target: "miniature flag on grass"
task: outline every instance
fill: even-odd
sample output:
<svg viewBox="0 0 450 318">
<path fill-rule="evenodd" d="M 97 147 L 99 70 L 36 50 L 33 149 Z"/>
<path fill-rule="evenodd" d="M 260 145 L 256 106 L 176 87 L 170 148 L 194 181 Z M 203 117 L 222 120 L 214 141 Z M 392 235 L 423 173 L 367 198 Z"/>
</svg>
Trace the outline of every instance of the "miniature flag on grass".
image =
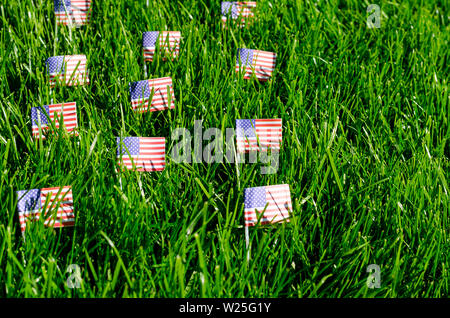
<svg viewBox="0 0 450 318">
<path fill-rule="evenodd" d="M 148 62 L 152 62 L 153 60 L 157 45 L 159 42 L 159 47 L 161 52 L 163 52 L 163 61 L 169 56 L 175 58 L 179 55 L 181 36 L 181 32 L 177 31 L 152 31 L 150 32 L 143 32 L 143 49 L 144 61 Z"/>
<path fill-rule="evenodd" d="M 129 83 L 129 87 L 131 98 L 132 109 L 136 111 L 146 112 L 147 111 L 161 111 L 169 108 L 171 109 L 175 108 L 175 97 L 172 85 L 172 79 L 168 77 L 153 79 Z M 169 93 L 171 99 L 169 104 Z"/>
<path fill-rule="evenodd" d="M 64 85 L 71 86 L 87 84 L 89 83 L 88 73 L 86 65 L 87 64 L 85 55 L 67 55 L 65 56 L 56 56 L 48 58 L 46 62 L 47 72 L 48 72 L 50 85 L 52 87 L 56 86 L 57 83 L 60 82 Z"/>
<path fill-rule="evenodd" d="M 258 224 L 276 223 L 281 221 L 285 221 L 289 222 L 289 214 L 292 210 L 292 205 L 289 186 L 287 183 L 282 185 L 278 185 L 258 187 L 246 188 L 244 190 L 244 206 L 245 226 L 254 226 Z"/>
<path fill-rule="evenodd" d="M 38 189 L 24 190 L 17 191 L 18 197 L 18 203 L 19 217 L 22 233 L 24 232 L 28 221 L 32 221 L 39 220 L 40 216 L 45 217 L 44 225 L 56 228 L 74 226 L 75 222 L 73 203 L 73 198 L 71 186 L 65 186 L 63 187 L 58 187 Z"/>
<path fill-rule="evenodd" d="M 254 18 L 254 11 L 256 7 L 257 3 L 248 1 L 249 2 L 231 2 L 227 1 L 221 3 L 222 25 L 225 26 L 229 16 L 233 21 L 237 21 L 242 28 L 250 19 Z"/>
<path fill-rule="evenodd" d="M 67 103 L 46 105 L 42 107 L 44 111 L 42 111 L 40 107 L 32 107 L 31 110 L 32 132 L 33 137 L 37 139 L 41 138 L 45 140 L 44 132 L 51 127 L 50 121 L 54 123 L 56 129 L 59 129 L 60 125 L 60 117 L 62 117 L 63 123 L 65 130 L 69 133 L 73 133 L 74 135 L 78 135 L 78 132 L 76 131 L 77 125 L 77 121 L 76 102 Z"/>
<path fill-rule="evenodd" d="M 125 137 L 123 138 L 117 137 L 117 157 L 119 165 L 131 170 L 144 171 L 162 171 L 165 166 L 165 137 Z"/>
<path fill-rule="evenodd" d="M 54 4 L 56 20 L 57 24 L 70 25 L 72 24 L 78 26 L 84 25 L 89 23 L 90 16 L 90 12 L 91 0 L 54 0 Z"/>
<path fill-rule="evenodd" d="M 235 69 L 238 74 L 242 70 L 245 79 L 250 79 L 254 73 L 256 78 L 261 81 L 266 81 L 270 79 L 276 64 L 276 55 L 275 53 L 257 50 L 242 48 L 244 49 L 238 49 Z"/>
<path fill-rule="evenodd" d="M 237 152 L 242 153 L 252 151 L 266 151 L 270 148 L 271 149 L 279 150 L 282 139 L 282 119 L 236 119 L 236 130 Z"/>
</svg>

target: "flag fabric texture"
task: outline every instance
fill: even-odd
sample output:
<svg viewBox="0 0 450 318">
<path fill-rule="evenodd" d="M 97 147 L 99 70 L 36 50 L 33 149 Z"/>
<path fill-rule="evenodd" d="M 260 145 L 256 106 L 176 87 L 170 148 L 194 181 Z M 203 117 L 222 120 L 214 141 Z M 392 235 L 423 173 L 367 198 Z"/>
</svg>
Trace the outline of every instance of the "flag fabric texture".
<svg viewBox="0 0 450 318">
<path fill-rule="evenodd" d="M 152 79 L 129 83 L 129 87 L 131 98 L 132 110 L 137 111 L 145 112 L 148 111 L 161 111 L 169 108 L 171 109 L 175 108 L 175 98 L 171 77 L 165 77 L 163 78 Z M 169 95 L 171 96 L 170 106 L 169 104 Z M 152 97 L 151 102 L 150 97 Z"/>
<path fill-rule="evenodd" d="M 69 133 L 73 133 L 74 135 L 78 135 L 78 132 L 76 131 L 77 125 L 77 121 L 76 102 L 70 102 L 68 103 L 45 105 L 42 108 L 38 107 L 31 107 L 31 113 L 32 135 L 37 139 L 41 138 L 45 140 L 44 132 L 51 127 L 50 122 L 54 122 L 55 128 L 59 130 L 60 124 L 60 117 L 62 116 L 64 128 Z"/>
<path fill-rule="evenodd" d="M 281 185 L 276 185 L 259 187 L 245 188 L 244 191 L 244 210 L 245 226 L 254 226 L 258 224 L 276 223 L 283 221 L 289 222 L 289 213 L 292 212 L 292 205 L 289 184 L 283 184 Z"/>
<path fill-rule="evenodd" d="M 237 21 L 241 27 L 245 26 L 250 20 L 254 18 L 254 11 L 256 7 L 257 3 L 248 1 L 249 2 L 231 2 L 227 1 L 221 3 L 222 25 L 225 26 L 229 16 L 233 21 Z"/>
<path fill-rule="evenodd" d="M 90 17 L 90 12 L 91 0 L 54 0 L 54 8 L 56 20 L 57 24 L 68 25 L 74 25 L 79 26 L 84 25 L 89 23 Z"/>
<path fill-rule="evenodd" d="M 236 119 L 236 134 L 237 152 L 242 153 L 252 151 L 266 151 L 269 149 L 279 150 L 282 142 L 282 119 Z"/>
<path fill-rule="evenodd" d="M 66 55 L 64 56 L 57 56 L 51 57 L 47 59 L 46 64 L 47 72 L 49 76 L 49 82 L 51 87 L 55 87 L 58 81 L 68 86 L 72 86 L 79 85 L 88 84 L 89 82 L 87 67 L 87 60 L 85 55 Z"/>
<path fill-rule="evenodd" d="M 62 187 L 58 187 L 38 189 L 24 190 L 17 191 L 18 199 L 18 205 L 19 217 L 22 233 L 24 232 L 28 221 L 33 221 L 37 220 L 41 217 L 45 217 L 44 225 L 56 228 L 74 226 L 75 220 L 72 190 L 71 186 L 64 186 Z"/>
<path fill-rule="evenodd" d="M 261 81 L 266 81 L 270 79 L 276 64 L 276 54 L 271 52 L 249 49 L 241 48 L 243 49 L 238 49 L 235 69 L 238 74 L 241 70 L 244 75 L 244 79 L 250 79 L 254 73 L 256 78 Z"/>
<path fill-rule="evenodd" d="M 165 166 L 165 137 L 125 137 L 123 138 L 117 137 L 117 157 L 119 165 L 131 170 L 144 171 L 162 171 Z"/>
<path fill-rule="evenodd" d="M 159 42 L 159 47 L 161 52 L 163 52 L 163 60 L 165 60 L 167 56 L 172 56 L 172 58 L 176 58 L 179 54 L 181 37 L 181 32 L 177 31 L 151 31 L 149 32 L 143 32 L 143 51 L 144 61 L 149 62 L 153 61 L 157 45 Z"/>
</svg>

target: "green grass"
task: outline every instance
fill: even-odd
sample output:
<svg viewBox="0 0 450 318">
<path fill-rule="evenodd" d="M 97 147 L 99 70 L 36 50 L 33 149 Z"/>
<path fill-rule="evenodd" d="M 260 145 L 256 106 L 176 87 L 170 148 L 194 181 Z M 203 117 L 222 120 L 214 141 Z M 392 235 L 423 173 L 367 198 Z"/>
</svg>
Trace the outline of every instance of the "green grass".
<svg viewBox="0 0 450 318">
<path fill-rule="evenodd" d="M 91 25 L 73 30 L 71 43 L 68 29 L 59 27 L 59 41 L 55 41 L 53 1 L 0 1 L 0 78 L 0 297 L 447 297 L 449 293 L 450 224 L 449 219 L 450 146 L 448 78 L 449 74 L 449 9 L 447 1 L 379 1 L 382 11 L 381 29 L 367 29 L 366 1 L 261 1 L 258 21 L 251 28 L 223 30 L 220 25 L 220 1 L 150 1 L 152 10 L 147 9 L 144 1 L 94 1 Z M 234 164 L 169 164 L 162 173 L 123 173 L 121 191 L 116 170 L 116 136 L 166 136 L 167 155 L 174 144 L 169 135 L 175 127 L 187 127 L 193 134 L 194 120 L 203 118 L 203 127 L 234 127 L 235 118 L 283 118 L 283 147 L 278 174 L 261 176 L 258 164 L 241 165 L 240 192 Z M 44 62 L 50 55 L 87 54 L 91 86 L 55 89 L 55 102 L 77 101 L 80 136 L 75 138 L 50 138 L 40 144 L 31 140 L 30 108 L 51 102 Z M 157 60 L 149 66 L 149 77 L 173 76 L 177 109 L 136 116 L 131 110 L 127 83 L 144 79 L 141 39 L 143 30 L 180 30 L 184 38 L 179 59 L 173 62 Z M 36 223 L 27 233 L 25 243 L 19 230 L 16 190 L 71 184 L 73 188 L 77 223 L 73 229 L 49 230 Z M 251 258 L 247 264 L 244 231 L 242 187 L 289 183 L 293 202 L 293 216 L 290 223 L 250 228 Z M 242 47 L 276 52 L 279 58 L 273 80 L 264 84 L 238 79 L 234 72 L 236 49 Z M 66 284 L 68 264 L 79 264 L 83 280 L 81 289 L 69 289 Z M 367 289 L 367 265 L 378 264 L 381 268 L 381 289 Z"/>
</svg>

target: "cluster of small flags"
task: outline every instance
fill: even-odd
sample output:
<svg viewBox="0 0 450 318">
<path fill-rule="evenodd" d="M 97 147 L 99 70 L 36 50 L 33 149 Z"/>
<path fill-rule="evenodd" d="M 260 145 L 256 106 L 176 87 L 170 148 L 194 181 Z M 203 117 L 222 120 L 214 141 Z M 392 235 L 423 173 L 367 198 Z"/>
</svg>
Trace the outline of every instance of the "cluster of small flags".
<svg viewBox="0 0 450 318">
<path fill-rule="evenodd" d="M 58 187 L 17 191 L 19 216 L 22 232 L 25 231 L 27 220 L 38 220 L 43 217 L 45 225 L 55 227 L 75 226 L 75 219 L 71 186 Z M 289 214 L 292 210 L 289 184 L 244 188 L 244 215 L 246 227 L 289 220 Z M 125 169 L 148 172 L 161 171 L 165 168 L 165 137 L 117 137 L 117 157 L 118 171 Z M 238 153 L 257 151 L 280 150 L 282 138 L 282 119 L 236 119 L 236 137 Z M 132 110 L 140 112 L 159 111 L 175 108 L 175 96 L 171 76 L 128 83 Z M 45 105 L 41 107 L 32 107 L 31 112 L 32 135 L 36 139 L 45 139 L 46 131 L 53 127 L 57 130 L 63 125 L 63 129 L 72 135 L 77 135 L 77 102 L 64 103 Z M 59 85 L 72 86 L 89 84 L 89 73 L 87 67 L 87 59 L 85 55 L 64 55 L 47 58 L 46 65 L 50 88 Z M 260 81 L 266 81 L 271 78 L 276 64 L 276 54 L 271 52 L 242 48 L 237 51 L 235 71 L 247 79 L 255 78 Z M 151 31 L 143 33 L 142 39 L 144 63 L 153 61 L 156 53 L 161 54 L 164 60 L 177 58 L 180 51 L 181 31 Z M 89 23 L 91 12 L 91 0 L 54 0 L 56 24 L 75 26 L 85 25 Z M 222 25 L 226 26 L 230 18 L 240 26 L 245 26 L 255 18 L 256 2 L 227 2 L 221 2 Z"/>
</svg>

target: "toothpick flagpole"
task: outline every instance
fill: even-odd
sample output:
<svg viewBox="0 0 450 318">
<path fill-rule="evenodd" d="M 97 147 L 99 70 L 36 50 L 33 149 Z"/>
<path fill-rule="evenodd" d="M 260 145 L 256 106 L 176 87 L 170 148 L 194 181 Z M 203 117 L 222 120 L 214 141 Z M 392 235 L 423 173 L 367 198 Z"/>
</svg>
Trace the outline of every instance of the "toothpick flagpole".
<svg viewBox="0 0 450 318">
<path fill-rule="evenodd" d="M 146 200 L 144 191 L 142 186 L 141 177 L 139 173 L 138 175 L 138 183 L 141 193 L 142 196 L 144 200 Z"/>
<path fill-rule="evenodd" d="M 144 60 L 144 74 L 146 80 L 148 77 L 147 67 L 145 59 Z"/>
<path fill-rule="evenodd" d="M 244 226 L 245 236 L 247 255 L 247 263 L 250 259 L 250 255 L 249 236 L 249 229 L 247 225 L 245 223 L 245 211 L 244 213 Z M 236 150 L 236 170 L 237 176 L 238 192 L 241 193 L 240 177 L 239 164 L 239 155 Z"/>
<path fill-rule="evenodd" d="M 118 172 L 119 180 L 120 190 L 123 191 L 122 182 L 121 174 L 122 173 Z"/>
<path fill-rule="evenodd" d="M 237 150 L 237 141 L 236 139 L 236 143 L 233 149 L 235 154 L 235 158 L 236 172 L 237 177 L 238 193 L 241 193 L 240 176 L 239 164 L 240 158 L 240 154 Z M 249 231 L 248 227 L 245 223 L 245 211 L 244 213 L 244 227 L 245 237 L 247 256 L 246 254 L 247 266 L 250 259 L 250 252 Z M 232 95 L 232 102 L 234 105 L 234 89 Z M 237 81 L 235 77 L 234 83 L 235 83 L 234 87 L 238 86 L 237 85 Z"/>
</svg>

